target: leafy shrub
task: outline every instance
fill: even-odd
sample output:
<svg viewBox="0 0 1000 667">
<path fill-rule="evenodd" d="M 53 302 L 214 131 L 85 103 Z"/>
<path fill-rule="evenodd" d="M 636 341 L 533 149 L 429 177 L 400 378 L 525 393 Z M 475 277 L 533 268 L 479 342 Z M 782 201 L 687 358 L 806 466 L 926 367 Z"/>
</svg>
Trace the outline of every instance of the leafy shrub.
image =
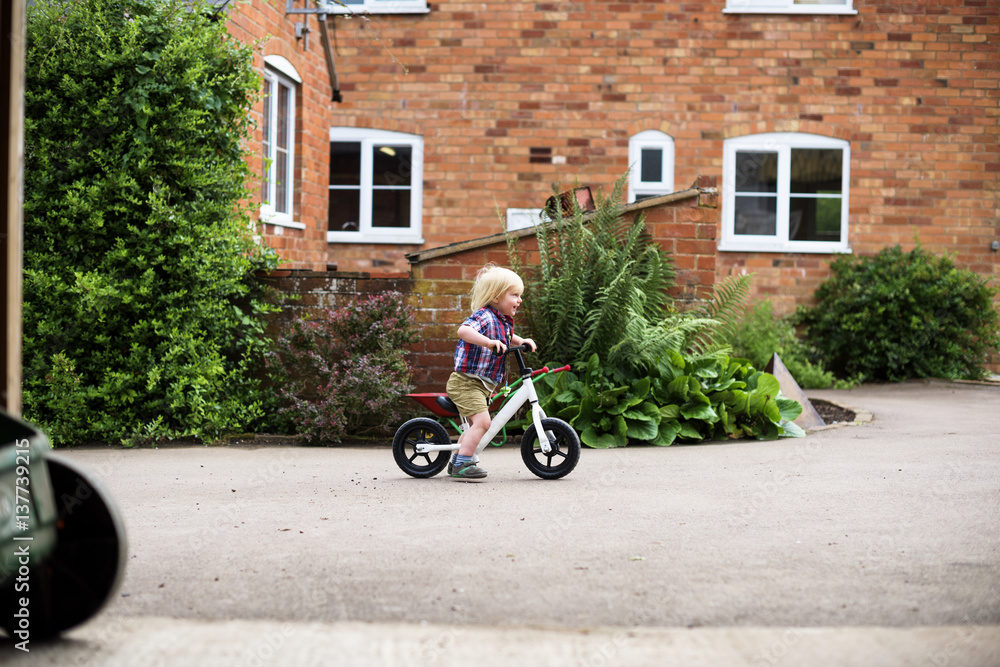
<svg viewBox="0 0 1000 667">
<path fill-rule="evenodd" d="M 678 352 L 669 352 L 639 377 L 609 379 L 595 354 L 580 373 L 565 372 L 543 376 L 538 383 L 541 406 L 546 413 L 569 421 L 580 434 L 584 445 L 599 448 L 626 446 L 631 440 L 668 447 L 677 440 L 688 441 L 750 437 L 772 439 L 780 436 L 799 437 L 805 434 L 793 421 L 802 411 L 798 402 L 781 396 L 778 382 L 773 375 L 756 371 L 746 359 L 733 359 L 723 353 L 688 362 Z"/>
<path fill-rule="evenodd" d="M 538 272 L 526 272 L 528 326 L 542 353 L 559 365 L 569 360 L 578 372 L 546 376 L 536 384 L 544 412 L 569 421 L 580 434 L 582 443 L 592 447 L 620 447 L 636 441 L 668 446 L 677 440 L 698 441 L 708 438 L 799 436 L 803 431 L 790 422 L 802 409 L 797 402 L 781 398 L 775 377 L 755 371 L 747 360 L 732 359 L 725 353 L 750 284 L 750 276 L 733 277 L 717 285 L 712 299 L 685 313 L 677 312 L 667 294 L 675 277 L 667 253 L 647 235 L 642 215 L 629 222 L 622 215 L 622 198 L 627 175 L 618 180 L 610 197 L 596 196 L 596 211 L 587 222 L 577 206 L 566 220 L 555 215 L 556 222 L 537 229 L 540 258 Z M 510 264 L 519 269 L 517 249 L 513 243 L 509 248 Z"/>
<path fill-rule="evenodd" d="M 745 357 L 757 368 L 765 368 L 775 352 L 802 389 L 819 389 L 832 387 L 847 388 L 853 384 L 848 381 L 838 381 L 831 372 L 826 370 L 820 365 L 812 362 L 809 357 L 809 348 L 797 336 L 791 318 L 779 318 L 774 315 L 772 305 L 769 301 L 761 301 L 745 310 L 745 314 L 736 329 L 732 340 L 733 354 L 739 357 Z"/>
<path fill-rule="evenodd" d="M 213 438 L 226 431 L 245 429 L 261 416 L 261 396 L 255 375 L 268 345 L 262 322 L 266 307 L 253 271 L 274 266 L 273 253 L 253 242 L 248 208 L 250 177 L 242 144 L 251 127 L 249 112 L 260 85 L 251 48 L 229 39 L 223 22 L 212 22 L 201 7 L 181 0 L 82 0 L 73 3 L 35 2 L 28 9 L 25 75 L 24 302 L 24 408 L 26 417 L 50 432 L 56 444 L 148 436 Z"/>
<path fill-rule="evenodd" d="M 825 366 L 840 376 L 859 376 L 868 381 L 897 381 L 909 378 L 937 377 L 944 378 L 982 377 L 988 353 L 1000 349 L 998 315 L 992 301 L 997 289 L 987 286 L 987 280 L 970 271 L 956 268 L 950 259 L 933 255 L 919 246 L 906 253 L 898 246 L 884 249 L 874 257 L 842 257 L 831 264 L 832 275 L 816 292 L 817 304 L 813 307 L 800 309 L 799 317 L 808 330 L 808 339 L 817 349 Z"/>
<path fill-rule="evenodd" d="M 378 417 L 377 427 L 398 421 L 398 399 L 411 389 L 409 367 L 405 359 L 405 345 L 416 341 L 412 311 L 405 305 L 402 294 L 391 292 L 356 301 L 342 308 L 325 310 L 316 318 L 295 320 L 287 334 L 278 340 L 277 349 L 268 355 L 268 366 L 283 405 L 280 410 L 281 416 L 311 443 L 338 442 L 348 433 L 355 433 Z"/>
</svg>

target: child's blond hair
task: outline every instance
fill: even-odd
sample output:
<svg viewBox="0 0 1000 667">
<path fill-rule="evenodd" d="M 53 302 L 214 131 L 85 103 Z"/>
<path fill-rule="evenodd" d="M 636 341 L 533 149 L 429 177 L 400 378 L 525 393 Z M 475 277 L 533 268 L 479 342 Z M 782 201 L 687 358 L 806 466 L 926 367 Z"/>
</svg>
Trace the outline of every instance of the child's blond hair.
<svg viewBox="0 0 1000 667">
<path fill-rule="evenodd" d="M 523 281 L 517 274 L 509 269 L 500 267 L 493 263 L 489 263 L 477 272 L 471 295 L 472 299 L 472 311 L 477 311 L 489 304 L 510 290 L 515 289 L 519 292 L 523 292 Z"/>
</svg>

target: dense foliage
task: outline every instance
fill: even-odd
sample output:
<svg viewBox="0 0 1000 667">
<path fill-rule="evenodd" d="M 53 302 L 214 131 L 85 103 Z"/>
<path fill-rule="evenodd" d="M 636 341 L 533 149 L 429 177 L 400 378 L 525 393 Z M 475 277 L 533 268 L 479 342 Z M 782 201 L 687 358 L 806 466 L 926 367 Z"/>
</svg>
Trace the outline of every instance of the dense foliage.
<svg viewBox="0 0 1000 667">
<path fill-rule="evenodd" d="M 356 433 L 368 425 L 383 427 L 399 421 L 398 401 L 410 389 L 410 369 L 405 359 L 406 345 L 417 341 L 413 314 L 400 293 L 390 292 L 358 300 L 338 309 L 326 309 L 314 317 L 295 320 L 287 333 L 279 338 L 276 351 L 269 353 L 269 369 L 282 402 L 280 414 L 291 428 L 311 443 L 338 442 L 348 433 Z M 368 424 L 376 416 L 378 424 Z"/>
<path fill-rule="evenodd" d="M 801 322 L 806 326 L 808 340 L 819 352 L 824 365 L 841 377 L 857 376 L 867 381 L 897 380 L 928 377 L 951 378 L 982 377 L 988 353 L 1000 350 L 997 312 L 993 304 L 996 289 L 988 286 L 987 281 L 972 271 L 959 269 L 947 257 L 937 257 L 918 246 L 906 253 L 898 246 L 886 248 L 875 256 L 853 258 L 845 255 L 831 264 L 832 275 L 816 292 L 817 305 L 800 310 Z"/>
<path fill-rule="evenodd" d="M 536 383 L 544 411 L 572 423 L 586 446 L 619 447 L 635 441 L 667 446 L 678 440 L 695 441 L 712 438 L 800 436 L 803 432 L 790 422 L 802 411 L 798 403 L 781 397 L 775 377 L 756 371 L 746 359 L 733 359 L 726 353 L 751 281 L 747 275 L 720 282 L 711 300 L 687 312 L 678 312 L 667 293 L 675 278 L 667 253 L 647 235 L 642 215 L 629 222 L 622 214 L 625 177 L 621 178 L 608 198 L 596 196 L 597 210 L 586 219 L 577 207 L 564 220 L 556 210 L 552 226 L 537 229 L 540 257 L 538 271 L 523 271 L 515 243 L 510 246 L 510 263 L 526 275 L 525 309 L 531 334 L 545 358 L 557 365 L 570 361 L 575 371 L 545 376 Z"/>
<path fill-rule="evenodd" d="M 251 274 L 274 263 L 268 251 L 254 243 L 248 211 L 239 204 L 248 198 L 249 177 L 242 142 L 250 130 L 249 112 L 259 86 L 250 48 L 228 38 L 223 22 L 213 22 L 204 7 L 182 0 L 80 0 L 76 2 L 36 2 L 28 5 L 25 108 L 24 408 L 26 417 L 40 424 L 58 445 L 88 440 L 131 440 L 138 436 L 210 438 L 251 424 L 262 415 L 258 383 L 253 377 L 267 347 L 261 316 L 265 307 Z"/>
</svg>

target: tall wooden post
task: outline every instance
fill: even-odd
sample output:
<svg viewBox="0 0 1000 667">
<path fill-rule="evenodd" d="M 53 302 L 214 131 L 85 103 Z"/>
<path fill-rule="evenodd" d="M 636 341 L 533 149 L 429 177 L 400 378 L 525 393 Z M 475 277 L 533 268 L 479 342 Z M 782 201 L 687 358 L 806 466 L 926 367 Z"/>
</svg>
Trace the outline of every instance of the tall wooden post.
<svg viewBox="0 0 1000 667">
<path fill-rule="evenodd" d="M 2 353 L 0 357 L 0 408 L 15 416 L 21 415 L 22 280 L 22 236 L 23 168 L 25 4 L 24 0 L 0 1 L 0 90 L 4 91 L 0 104 L 0 207 L 2 222 L 0 229 L 0 259 L 2 266 L 0 273 L 0 292 L 3 296 L 3 307 L 0 313 L 0 330 L 3 336 Z"/>
</svg>

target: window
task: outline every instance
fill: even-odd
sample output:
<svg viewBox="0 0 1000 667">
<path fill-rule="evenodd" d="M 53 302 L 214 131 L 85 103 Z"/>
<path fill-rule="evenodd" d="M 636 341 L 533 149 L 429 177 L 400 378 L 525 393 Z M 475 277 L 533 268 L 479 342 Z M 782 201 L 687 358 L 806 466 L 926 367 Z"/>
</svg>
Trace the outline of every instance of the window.
<svg viewBox="0 0 1000 667">
<path fill-rule="evenodd" d="M 628 203 L 674 192 L 674 143 L 670 136 L 656 130 L 648 130 L 633 135 L 629 142 L 629 163 L 630 167 Z"/>
<path fill-rule="evenodd" d="M 723 232 L 718 249 L 784 252 L 848 252 L 848 197 L 850 150 L 846 141 L 808 134 L 771 133 L 726 140 L 724 147 Z"/>
<path fill-rule="evenodd" d="M 270 224 L 304 228 L 304 224 L 293 221 L 294 190 L 295 128 L 295 110 L 297 86 L 301 81 L 294 68 L 286 59 L 275 56 L 266 56 L 265 64 L 263 98 L 262 143 L 261 219 Z"/>
<path fill-rule="evenodd" d="M 852 6 L 852 0 L 728 0 L 724 13 L 774 13 L 791 14 L 795 13 L 810 14 L 854 14 L 858 12 Z"/>
<path fill-rule="evenodd" d="M 339 0 L 335 2 L 331 0 L 325 0 L 330 13 L 337 14 L 364 13 L 429 13 L 426 0 Z"/>
<path fill-rule="evenodd" d="M 328 242 L 421 243 L 423 138 L 417 135 L 357 128 L 330 128 L 330 157 Z"/>
</svg>

